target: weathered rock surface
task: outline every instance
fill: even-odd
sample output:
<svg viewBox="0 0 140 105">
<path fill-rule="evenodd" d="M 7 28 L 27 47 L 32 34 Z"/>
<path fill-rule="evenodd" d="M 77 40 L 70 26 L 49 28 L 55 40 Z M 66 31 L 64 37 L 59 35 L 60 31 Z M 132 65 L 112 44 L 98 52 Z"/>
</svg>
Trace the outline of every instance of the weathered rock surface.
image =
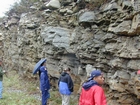
<svg viewBox="0 0 140 105">
<path fill-rule="evenodd" d="M 60 8 L 60 4 L 59 0 L 50 0 L 50 1 L 46 3 L 46 7 L 48 7 L 50 9 L 56 9 Z"/>
<path fill-rule="evenodd" d="M 6 20 L 0 24 L 1 28 L 0 37 L 0 56 L 5 62 L 4 68 L 11 70 L 17 70 L 20 74 L 29 76 L 28 78 L 34 77 L 32 75 L 32 71 L 36 62 L 42 58 L 47 58 L 47 66 L 49 74 L 53 77 L 57 78 L 60 76 L 60 72 L 66 67 L 70 67 L 73 73 L 72 77 L 73 77 L 75 84 L 75 93 L 79 92 L 78 90 L 80 85 L 89 75 L 91 71 L 97 69 L 101 69 L 104 73 L 106 79 L 106 83 L 105 87 L 106 91 L 106 95 L 108 100 L 108 105 L 139 105 L 140 101 L 140 83 L 139 76 L 135 74 L 137 70 L 140 69 L 140 21 L 140 0 L 114 0 L 105 3 L 98 8 L 91 10 L 87 8 L 79 7 L 78 3 L 83 3 L 82 0 L 78 0 L 74 2 L 71 0 L 48 0 L 47 2 L 43 1 L 43 3 L 46 7 L 40 10 L 42 6 L 38 7 L 32 12 L 24 13 L 20 16 L 13 15 Z M 89 6 L 88 2 L 89 3 L 95 0 L 86 0 L 85 5 Z M 56 82 L 53 84 L 57 86 Z"/>
</svg>

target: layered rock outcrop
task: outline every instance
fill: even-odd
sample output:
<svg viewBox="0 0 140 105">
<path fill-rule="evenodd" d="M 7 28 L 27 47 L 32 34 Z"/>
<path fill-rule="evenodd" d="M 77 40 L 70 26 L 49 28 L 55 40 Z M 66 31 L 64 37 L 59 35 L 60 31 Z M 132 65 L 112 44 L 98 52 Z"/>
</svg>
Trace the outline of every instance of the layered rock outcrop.
<svg viewBox="0 0 140 105">
<path fill-rule="evenodd" d="M 136 74 L 136 72 L 140 67 L 140 25 L 140 0 L 114 0 L 103 3 L 101 6 L 91 8 L 97 4 L 97 0 L 75 0 L 75 2 L 71 0 L 65 0 L 65 2 L 62 0 L 51 0 L 49 1 L 41 1 L 45 4 L 39 6 L 39 2 L 34 5 L 33 12 L 24 13 L 20 16 L 16 16 L 15 14 L 4 21 L 1 25 L 0 43 L 2 43 L 0 54 L 3 59 L 5 63 L 5 67 L 9 70 L 14 70 L 19 71 L 20 74 L 24 75 L 28 75 L 29 78 L 32 77 L 32 71 L 36 62 L 42 58 L 47 58 L 47 67 L 49 72 L 52 77 L 58 78 L 60 74 L 59 74 L 65 67 L 69 67 L 72 69 L 74 81 L 77 86 L 75 90 L 77 93 L 78 91 L 77 87 L 80 87 L 80 82 L 83 82 L 93 69 L 101 69 L 104 73 L 106 80 L 106 84 L 105 88 L 108 101 L 108 105 L 139 105 L 140 101 L 140 80 Z"/>
</svg>

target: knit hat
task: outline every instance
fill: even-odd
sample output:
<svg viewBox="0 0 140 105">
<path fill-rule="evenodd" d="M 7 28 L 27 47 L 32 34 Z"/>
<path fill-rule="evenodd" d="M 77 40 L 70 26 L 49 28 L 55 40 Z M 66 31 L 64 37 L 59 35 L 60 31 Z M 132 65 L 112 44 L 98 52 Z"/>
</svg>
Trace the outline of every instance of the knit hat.
<svg viewBox="0 0 140 105">
<path fill-rule="evenodd" d="M 101 75 L 102 74 L 100 70 L 95 70 L 93 71 L 92 71 L 89 79 L 87 80 L 92 80 L 93 78 Z"/>
</svg>

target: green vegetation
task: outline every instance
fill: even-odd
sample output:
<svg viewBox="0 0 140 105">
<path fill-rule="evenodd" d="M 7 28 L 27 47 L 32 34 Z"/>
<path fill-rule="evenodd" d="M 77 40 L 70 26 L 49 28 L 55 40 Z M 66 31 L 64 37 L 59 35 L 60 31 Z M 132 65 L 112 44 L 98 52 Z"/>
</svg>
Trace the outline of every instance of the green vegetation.
<svg viewBox="0 0 140 105">
<path fill-rule="evenodd" d="M 49 100 L 50 105 L 61 105 L 62 103 L 61 97 L 58 91 L 51 91 L 50 94 L 51 94 L 51 98 Z M 72 95 L 71 96 L 70 105 L 78 105 L 78 100 L 76 96 Z"/>
<path fill-rule="evenodd" d="M 4 75 L 3 85 L 4 89 L 3 94 L 3 99 L 0 99 L 0 105 L 40 105 L 41 103 L 41 95 L 38 85 L 39 87 L 39 80 L 37 79 L 36 81 L 31 79 L 32 80 L 30 80 L 26 78 L 21 77 L 14 71 L 10 72 L 8 72 L 8 76 Z M 59 90 L 50 90 L 50 94 L 51 98 L 50 97 L 49 102 L 50 104 L 48 105 L 61 105 L 61 97 L 58 91 Z M 78 101 L 76 96 L 72 95 L 70 105 L 77 105 L 77 103 Z"/>
<path fill-rule="evenodd" d="M 4 84 L 3 88 L 4 86 L 3 95 L 3 99 L 0 100 L 0 105 L 40 105 L 40 100 L 36 98 L 35 98 L 33 94 L 30 93 L 34 90 L 35 90 L 35 86 L 36 88 L 35 84 L 32 83 L 32 84 L 27 81 L 23 81 L 23 79 L 18 76 L 19 75 L 15 73 L 17 72 L 10 72 L 9 74 L 8 72 L 8 76 L 7 78 L 4 74 L 3 86 Z"/>
<path fill-rule="evenodd" d="M 20 2 L 15 2 L 15 4 L 11 6 L 10 10 L 5 14 L 8 16 L 9 16 L 14 13 L 17 15 L 21 15 L 23 13 L 31 12 L 31 11 L 30 7 L 35 3 L 40 1 L 38 0 L 20 0 Z"/>
</svg>

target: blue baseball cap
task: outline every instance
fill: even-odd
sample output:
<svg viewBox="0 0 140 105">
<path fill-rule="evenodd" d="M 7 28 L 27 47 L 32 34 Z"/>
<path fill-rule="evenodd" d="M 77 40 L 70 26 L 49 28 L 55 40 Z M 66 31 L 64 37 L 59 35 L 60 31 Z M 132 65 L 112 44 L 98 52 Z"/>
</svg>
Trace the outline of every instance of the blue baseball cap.
<svg viewBox="0 0 140 105">
<path fill-rule="evenodd" d="M 102 75 L 101 71 L 99 70 L 95 70 L 93 71 L 92 71 L 89 79 L 87 80 L 91 80 L 95 77 Z"/>
</svg>

